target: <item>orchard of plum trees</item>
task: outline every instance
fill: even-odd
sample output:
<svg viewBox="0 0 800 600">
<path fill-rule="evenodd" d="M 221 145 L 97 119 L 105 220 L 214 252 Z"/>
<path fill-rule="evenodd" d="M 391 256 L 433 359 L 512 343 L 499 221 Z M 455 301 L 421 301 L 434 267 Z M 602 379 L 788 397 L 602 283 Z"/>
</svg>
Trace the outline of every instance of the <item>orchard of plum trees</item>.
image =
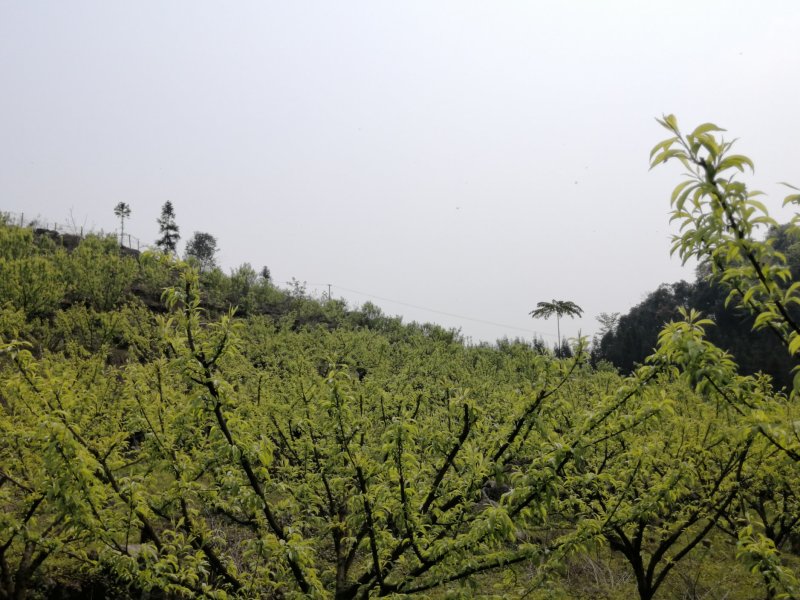
<svg viewBox="0 0 800 600">
<path fill-rule="evenodd" d="M 590 364 L 585 340 L 576 340 L 569 360 L 521 343 L 471 347 L 440 327 L 405 325 L 369 307 L 351 311 L 335 300 L 322 303 L 278 289 L 246 265 L 228 277 L 210 265 L 200 274 L 168 252 L 121 255 L 114 239 L 87 238 L 71 253 L 26 229 L 3 224 L 0 235 L 0 598 L 32 598 L 60 594 L 179 598 L 357 598 L 417 595 L 440 597 L 667 597 L 788 598 L 800 595 L 797 575 L 800 534 L 800 446 L 797 389 L 777 393 L 766 376 L 740 374 L 734 359 L 705 338 L 711 322 L 692 310 L 662 329 L 655 352 L 627 377 Z M 682 226 L 674 251 L 707 263 L 710 275 L 730 290 L 730 301 L 753 313 L 755 326 L 772 332 L 793 358 L 800 349 L 800 329 L 793 315 L 800 293 L 783 256 L 757 229 L 775 225 L 754 194 L 736 176 L 750 165 L 709 123 L 684 136 L 672 115 L 660 121 L 671 133 L 651 154 L 654 166 L 675 158 L 690 174 L 672 195 L 673 216 Z"/>
</svg>

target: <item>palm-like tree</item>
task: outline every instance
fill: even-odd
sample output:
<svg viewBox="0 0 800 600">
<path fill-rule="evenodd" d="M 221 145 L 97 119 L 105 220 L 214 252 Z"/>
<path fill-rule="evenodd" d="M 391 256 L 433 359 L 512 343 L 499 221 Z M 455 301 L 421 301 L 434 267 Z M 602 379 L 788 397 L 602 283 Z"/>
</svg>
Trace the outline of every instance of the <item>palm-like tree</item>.
<svg viewBox="0 0 800 600">
<path fill-rule="evenodd" d="M 119 202 L 114 209 L 114 213 L 120 220 L 120 245 L 125 245 L 123 244 L 124 232 L 124 223 L 125 219 L 130 217 L 131 209 L 129 205 L 123 202 Z"/>
<path fill-rule="evenodd" d="M 570 317 L 581 316 L 584 310 L 572 301 L 556 300 L 549 302 L 537 302 L 537 308 L 528 313 L 534 318 L 542 318 L 547 319 L 555 314 L 557 319 L 558 347 L 561 348 L 560 331 L 560 317 L 565 315 Z"/>
</svg>

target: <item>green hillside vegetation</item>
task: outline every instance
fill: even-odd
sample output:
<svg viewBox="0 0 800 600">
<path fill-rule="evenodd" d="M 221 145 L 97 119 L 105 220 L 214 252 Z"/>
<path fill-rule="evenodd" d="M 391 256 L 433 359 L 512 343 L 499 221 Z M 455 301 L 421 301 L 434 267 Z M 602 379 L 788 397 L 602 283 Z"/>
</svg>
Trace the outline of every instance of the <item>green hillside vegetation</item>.
<svg viewBox="0 0 800 600">
<path fill-rule="evenodd" d="M 741 374 L 732 356 L 706 339 L 714 323 L 689 309 L 661 329 L 653 352 L 627 376 L 592 360 L 586 340 L 574 341 L 569 358 L 559 358 L 539 343 L 509 342 L 471 347 L 453 330 L 386 317 L 373 304 L 350 310 L 342 301 L 308 299 L 300 285 L 283 291 L 246 264 L 228 275 L 216 268 L 198 270 L 173 256 L 174 247 L 154 253 L 123 252 L 114 238 L 89 237 L 66 245 L 62 238 L 2 223 L 0 238 L 0 598 L 336 598 L 404 597 L 461 598 L 797 598 L 800 594 L 800 484 L 797 388 L 777 392 L 768 376 Z M 702 259 L 760 329 L 769 329 L 789 358 L 800 348 L 800 332 L 788 307 L 798 303 L 798 291 L 782 253 L 755 235 L 755 224 L 773 225 L 743 185 L 719 174 L 745 165 L 706 124 L 685 137 L 671 116 L 661 122 L 674 136 L 653 151 L 654 165 L 676 157 L 693 175 L 673 195 L 674 215 L 684 223 L 675 251 Z"/>
<path fill-rule="evenodd" d="M 689 283 L 683 281 L 672 284 L 663 284 L 625 314 L 597 340 L 592 352 L 594 361 L 607 360 L 624 373 L 631 373 L 637 364 L 643 364 L 656 346 L 659 331 L 669 321 L 680 317 L 679 308 L 694 309 L 712 318 L 716 326 L 708 330 L 708 339 L 735 356 L 741 373 L 750 374 L 761 372 L 769 375 L 777 387 L 792 389 L 792 371 L 797 365 L 796 359 L 785 352 L 779 339 L 769 330 L 753 331 L 754 317 L 748 310 L 727 303 L 729 291 L 725 285 L 711 277 L 708 264 L 704 262 L 698 270 L 696 281 Z M 765 237 L 786 259 L 794 282 L 800 275 L 800 248 L 790 223 L 770 228 Z M 800 313 L 796 307 L 790 307 L 789 311 L 796 321 Z"/>
</svg>

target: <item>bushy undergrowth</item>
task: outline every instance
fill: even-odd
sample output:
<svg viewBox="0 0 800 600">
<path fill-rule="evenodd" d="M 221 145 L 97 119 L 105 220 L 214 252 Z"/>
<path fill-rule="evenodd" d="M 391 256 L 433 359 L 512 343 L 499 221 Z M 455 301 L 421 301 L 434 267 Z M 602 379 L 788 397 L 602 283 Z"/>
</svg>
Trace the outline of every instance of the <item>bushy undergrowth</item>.
<svg viewBox="0 0 800 600">
<path fill-rule="evenodd" d="M 796 393 L 778 394 L 765 376 L 740 376 L 733 358 L 705 339 L 710 322 L 691 310 L 661 330 L 656 351 L 630 376 L 591 366 L 584 340 L 575 341 L 570 358 L 558 358 L 539 345 L 504 342 L 494 346 L 467 347 L 454 331 L 387 318 L 370 305 L 352 311 L 339 302 L 310 300 L 300 290 L 282 291 L 244 266 L 229 277 L 216 270 L 201 274 L 165 254 L 123 255 L 112 241 L 91 237 L 70 251 L 23 228 L 0 226 L 0 598 L 85 596 L 177 598 L 400 597 L 654 598 L 797 598 L 800 444 Z M 749 195 L 716 173 L 744 164 L 711 136 L 707 125 L 684 137 L 667 117 L 675 138 L 656 147 L 654 162 L 675 158 L 699 169 L 696 189 L 682 185 L 674 198 L 686 232 L 675 244 L 682 253 L 708 251 L 716 274 L 727 282 L 760 326 L 773 328 L 793 355 L 800 345 L 800 331 L 780 311 L 800 291 L 784 277 L 779 258 L 746 236 L 753 213 Z M 694 191 L 696 213 L 681 204 L 684 190 Z"/>
</svg>

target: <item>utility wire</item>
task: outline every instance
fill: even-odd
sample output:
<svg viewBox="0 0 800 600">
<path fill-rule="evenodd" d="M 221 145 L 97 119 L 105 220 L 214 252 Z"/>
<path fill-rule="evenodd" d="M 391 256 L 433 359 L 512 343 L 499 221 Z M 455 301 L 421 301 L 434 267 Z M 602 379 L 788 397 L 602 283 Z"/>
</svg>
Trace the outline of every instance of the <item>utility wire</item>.
<svg viewBox="0 0 800 600">
<path fill-rule="evenodd" d="M 401 301 L 372 294 L 337 285 L 325 283 L 308 283 L 308 285 L 321 287 L 328 286 L 340 290 L 404 306 L 459 319 L 484 324 L 540 335 L 552 337 L 558 337 L 554 334 L 510 325 L 456 314 Z"/>
</svg>

